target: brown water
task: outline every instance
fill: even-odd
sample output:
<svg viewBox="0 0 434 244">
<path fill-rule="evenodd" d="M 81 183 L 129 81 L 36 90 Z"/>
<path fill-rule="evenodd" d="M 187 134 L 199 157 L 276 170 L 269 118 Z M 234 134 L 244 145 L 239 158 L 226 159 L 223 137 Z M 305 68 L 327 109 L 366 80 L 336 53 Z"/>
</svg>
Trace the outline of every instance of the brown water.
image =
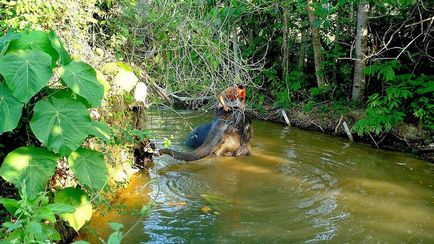
<svg viewBox="0 0 434 244">
<path fill-rule="evenodd" d="M 255 121 L 251 156 L 230 158 L 213 156 L 191 163 L 182 163 L 166 156 L 157 158 L 151 172 L 136 175 L 129 187 L 120 194 L 117 202 L 125 204 L 127 209 L 147 202 L 151 198 L 156 198 L 157 205 L 151 216 L 138 224 L 125 238 L 124 243 L 150 242 L 155 243 L 210 242 L 316 242 L 321 241 L 369 243 L 376 242 L 409 242 L 434 243 L 434 165 L 417 159 L 411 154 L 384 151 L 357 144 L 350 143 L 346 140 L 262 121 Z M 187 112 L 180 112 L 184 119 L 169 110 L 150 113 L 148 125 L 155 133 L 157 138 L 172 137 L 173 147 L 184 151 L 183 140 L 189 130 L 188 121 L 193 127 L 212 119 Z M 112 211 L 106 216 L 95 215 L 90 226 L 106 235 L 110 232 L 106 226 L 108 222 L 122 222 L 128 229 L 137 221 L 137 217 Z M 150 179 L 156 179 L 158 183 L 143 187 Z"/>
</svg>

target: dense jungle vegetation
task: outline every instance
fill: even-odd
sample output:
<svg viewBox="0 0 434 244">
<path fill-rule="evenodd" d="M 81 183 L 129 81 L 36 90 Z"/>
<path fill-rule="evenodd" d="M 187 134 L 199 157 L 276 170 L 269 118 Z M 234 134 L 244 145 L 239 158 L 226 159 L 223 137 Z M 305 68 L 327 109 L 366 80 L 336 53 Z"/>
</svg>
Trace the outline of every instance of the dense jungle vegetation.
<svg viewBox="0 0 434 244">
<path fill-rule="evenodd" d="M 90 217 L 92 209 L 109 201 L 105 189 L 122 184 L 125 179 L 114 179 L 112 171 L 117 168 L 125 170 L 123 162 L 133 162 L 132 148 L 150 134 L 134 125 L 130 108 L 135 103 L 132 91 L 138 80 L 145 83 L 149 90 L 149 103 L 173 105 L 188 100 L 193 109 L 213 103 L 217 94 L 229 85 L 247 84 L 247 111 L 263 118 L 279 109 L 329 114 L 339 117 L 358 110 L 358 116 L 351 129 L 353 133 L 380 137 L 400 124 L 405 123 L 432 133 L 434 128 L 434 0 L 296 0 L 292 1 L 270 0 L 235 1 L 103 0 L 0 0 L 0 157 L 2 182 L 1 239 L 26 242 L 62 239 L 58 224 L 60 217 L 78 231 Z M 114 231 L 108 242 L 113 244 L 122 239 L 121 225 L 111 224 Z M 152 207 L 152 203 L 139 210 L 144 217 Z"/>
</svg>

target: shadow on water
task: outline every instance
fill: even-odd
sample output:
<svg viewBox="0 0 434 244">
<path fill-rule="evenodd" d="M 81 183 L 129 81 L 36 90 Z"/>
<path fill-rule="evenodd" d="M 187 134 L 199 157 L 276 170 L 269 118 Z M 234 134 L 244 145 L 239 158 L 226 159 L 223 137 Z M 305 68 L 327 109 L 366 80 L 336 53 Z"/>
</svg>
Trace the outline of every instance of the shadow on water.
<svg viewBox="0 0 434 244">
<path fill-rule="evenodd" d="M 155 243 L 188 242 L 257 242 L 284 241 L 315 242 L 324 240 L 360 242 L 434 242 L 434 166 L 407 154 L 380 150 L 357 144 L 350 144 L 347 140 L 255 120 L 254 125 L 255 132 L 252 144 L 252 155 L 245 157 L 208 157 L 193 163 L 183 163 L 166 156 L 155 159 L 155 168 L 150 170 L 149 177 L 158 180 L 158 185 L 152 185 L 151 189 L 133 197 L 136 188 L 150 180 L 143 174 L 138 176 L 141 180 L 121 193 L 120 200 L 128 204 L 139 198 L 144 202 L 155 196 L 159 187 L 160 193 L 157 200 L 157 206 L 149 218 L 127 236 L 126 243 L 148 242 Z M 189 129 L 185 122 L 191 122 L 193 127 L 205 122 L 212 117 L 197 116 L 193 113 L 181 112 L 186 121 L 168 110 L 150 113 L 148 126 L 160 138 L 173 136 L 173 148 L 187 150 L 182 143 Z M 110 213 L 103 218 L 93 218 L 90 226 L 106 226 L 108 222 L 123 222 L 127 228 L 135 222 L 135 217 Z"/>
</svg>

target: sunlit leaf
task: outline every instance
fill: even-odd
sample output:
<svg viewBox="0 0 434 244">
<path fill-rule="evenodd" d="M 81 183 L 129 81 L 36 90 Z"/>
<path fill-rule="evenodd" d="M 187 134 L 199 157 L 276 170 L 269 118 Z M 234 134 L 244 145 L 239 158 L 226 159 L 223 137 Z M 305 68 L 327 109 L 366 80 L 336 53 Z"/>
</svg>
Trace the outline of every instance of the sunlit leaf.
<svg viewBox="0 0 434 244">
<path fill-rule="evenodd" d="M 60 76 L 67 85 L 70 88 L 77 94 L 83 97 L 91 104 L 95 107 L 101 105 L 101 101 L 103 97 L 104 93 L 104 87 L 97 79 L 95 70 L 89 65 L 83 62 L 71 62 L 71 63 L 63 67 L 59 70 Z"/>
<path fill-rule="evenodd" d="M 60 216 L 63 220 L 67 221 L 72 228 L 77 231 L 91 218 L 92 214 L 92 206 L 85 192 L 80 189 L 76 188 L 66 188 L 57 192 L 54 198 L 54 203 L 62 203 L 70 205 L 76 209 L 73 213 L 68 213 L 60 214 Z"/>
<path fill-rule="evenodd" d="M 47 100 L 42 100 L 37 102 L 34 108 L 34 114 L 30 122 L 30 127 L 37 138 L 53 151 L 62 155 L 66 155 L 78 148 L 89 134 L 89 128 L 91 124 L 91 119 L 89 113 L 83 104 L 75 100 L 68 98 L 63 98 L 51 97 Z"/>
<path fill-rule="evenodd" d="M 27 193 L 30 199 L 35 198 L 37 194 L 45 189 L 47 182 L 54 173 L 58 157 L 51 152 L 44 148 L 40 148 L 33 146 L 21 147 L 9 153 L 5 158 L 0 168 L 0 175 L 2 178 L 18 187 L 20 187 L 23 182 L 25 181 Z"/>
<path fill-rule="evenodd" d="M 107 181 L 107 168 L 105 163 L 103 154 L 99 152 L 83 148 L 79 148 L 68 156 L 68 162 L 72 171 L 81 183 L 90 187 L 94 189 L 99 190 L 103 188 Z"/>
<path fill-rule="evenodd" d="M 41 51 L 35 50 L 36 51 L 27 50 L 23 51 L 21 50 L 15 53 L 9 53 L 4 56 L 0 57 L 0 73 L 4 78 L 13 95 L 20 101 L 26 103 L 39 91 L 48 84 L 48 82 L 52 75 L 52 70 L 50 66 L 51 58 L 49 55 Z"/>
<path fill-rule="evenodd" d="M 56 61 L 58 60 L 59 56 L 58 52 L 54 49 L 49 38 L 48 33 L 41 31 L 32 31 L 28 32 L 24 32 L 20 33 L 20 38 L 14 40 L 10 42 L 9 47 L 7 53 L 17 52 L 19 50 L 26 49 L 35 50 L 39 50 L 47 54 L 51 57 L 50 63 L 52 67 L 56 67 Z"/>
</svg>

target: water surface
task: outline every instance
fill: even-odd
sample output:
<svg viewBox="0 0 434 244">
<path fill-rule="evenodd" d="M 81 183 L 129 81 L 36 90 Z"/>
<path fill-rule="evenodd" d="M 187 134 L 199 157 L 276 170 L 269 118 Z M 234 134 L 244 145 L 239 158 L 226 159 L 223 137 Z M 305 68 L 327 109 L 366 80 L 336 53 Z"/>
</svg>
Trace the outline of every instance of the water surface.
<svg viewBox="0 0 434 244">
<path fill-rule="evenodd" d="M 193 163 L 183 163 L 166 156 L 156 158 L 154 167 L 147 172 L 136 175 L 128 188 L 121 192 L 117 202 L 125 205 L 127 209 L 148 202 L 150 198 L 156 198 L 157 205 L 151 216 L 138 224 L 125 238 L 125 243 L 149 242 L 154 243 L 213 242 L 314 242 L 329 240 L 336 242 L 411 242 L 434 243 L 434 166 L 409 154 L 380 150 L 350 142 L 344 139 L 261 121 L 254 121 L 254 135 L 252 143 L 252 155 L 245 157 L 209 157 Z M 187 150 L 182 141 L 190 130 L 190 126 L 194 127 L 211 119 L 210 115 L 201 115 L 189 112 L 172 112 L 163 110 L 148 113 L 148 126 L 158 138 L 169 137 L 175 149 Z M 111 232 L 106 226 L 108 222 L 122 222 L 128 229 L 136 223 L 138 217 L 113 211 L 104 216 L 94 215 L 90 226 L 106 235 Z M 145 187 L 149 179 L 156 179 L 158 183 Z"/>
</svg>

